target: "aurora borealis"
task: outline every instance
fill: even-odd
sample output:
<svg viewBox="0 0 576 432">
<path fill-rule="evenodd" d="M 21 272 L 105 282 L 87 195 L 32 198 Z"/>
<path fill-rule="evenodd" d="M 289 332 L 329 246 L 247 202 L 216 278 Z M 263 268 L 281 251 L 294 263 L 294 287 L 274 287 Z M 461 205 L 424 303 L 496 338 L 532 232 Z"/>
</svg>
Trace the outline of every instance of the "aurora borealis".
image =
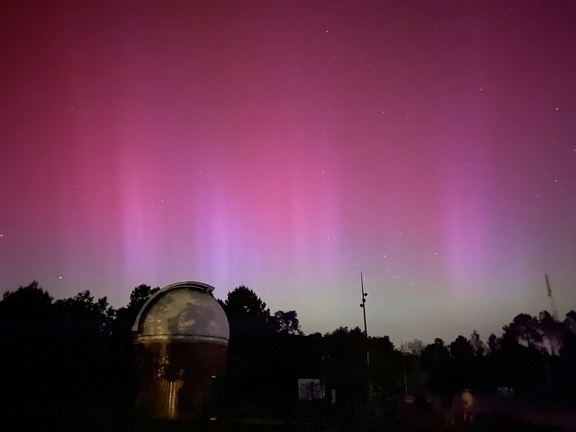
<svg viewBox="0 0 576 432">
<path fill-rule="evenodd" d="M 570 1 L 149 1 L 7 1 L 0 8 L 0 289 L 6 292 L 35 279 L 55 297 L 68 297 L 86 289 L 118 306 L 126 304 L 131 290 L 141 283 L 159 287 L 181 280 L 198 280 L 215 286 L 220 299 L 238 285 L 248 285 L 274 310 L 296 310 L 305 333 L 361 325 L 360 272 L 364 273 L 369 334 L 388 335 L 394 340 L 466 337 L 476 328 L 485 339 L 521 312 L 535 314 L 549 307 L 543 273 L 549 273 L 560 316 L 576 306 L 576 5 Z"/>
</svg>

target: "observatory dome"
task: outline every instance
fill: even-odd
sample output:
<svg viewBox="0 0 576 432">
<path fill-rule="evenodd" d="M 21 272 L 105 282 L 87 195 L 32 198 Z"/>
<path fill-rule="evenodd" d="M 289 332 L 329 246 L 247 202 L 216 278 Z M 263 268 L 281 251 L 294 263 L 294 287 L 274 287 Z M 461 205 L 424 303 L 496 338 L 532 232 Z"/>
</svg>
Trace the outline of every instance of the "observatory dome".
<svg viewBox="0 0 576 432">
<path fill-rule="evenodd" d="M 220 305 L 211 294 L 215 287 L 199 282 L 186 281 L 171 284 L 163 288 L 150 297 L 141 309 L 136 319 L 133 329 L 138 342 L 173 341 L 206 342 L 227 345 L 229 337 L 229 327 L 226 315 Z"/>
</svg>

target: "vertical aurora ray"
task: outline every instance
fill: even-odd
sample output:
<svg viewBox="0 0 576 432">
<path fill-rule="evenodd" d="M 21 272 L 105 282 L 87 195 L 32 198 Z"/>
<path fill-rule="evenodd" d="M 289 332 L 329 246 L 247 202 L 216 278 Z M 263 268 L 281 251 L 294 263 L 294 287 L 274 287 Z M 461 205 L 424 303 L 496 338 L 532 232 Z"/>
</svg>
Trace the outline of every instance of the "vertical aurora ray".
<svg viewBox="0 0 576 432">
<path fill-rule="evenodd" d="M 566 2 L 531 5 L 519 0 L 472 5 L 450 0 L 441 6 L 430 2 L 364 2 L 360 4 L 315 2 L 296 8 L 286 3 L 249 2 L 159 2 L 142 0 L 137 11 L 130 2 L 102 0 L 98 5 L 72 1 L 30 9 L 10 0 L 0 13 L 0 91 L 4 101 L 0 108 L 0 271 L 5 291 L 36 279 L 56 297 L 70 296 L 85 288 L 119 306 L 126 304 L 131 289 L 139 284 L 164 285 L 179 280 L 198 279 L 214 285 L 220 299 L 241 283 L 249 286 L 273 309 L 296 309 L 307 332 L 358 325 L 357 288 L 360 269 L 367 281 L 373 334 L 389 334 L 397 339 L 452 337 L 455 330 L 468 335 L 475 326 L 485 338 L 518 312 L 537 313 L 547 305 L 541 277 L 547 271 L 553 279 L 561 314 L 572 307 L 576 253 L 576 159 L 574 118 L 576 114 L 575 6 Z"/>
</svg>

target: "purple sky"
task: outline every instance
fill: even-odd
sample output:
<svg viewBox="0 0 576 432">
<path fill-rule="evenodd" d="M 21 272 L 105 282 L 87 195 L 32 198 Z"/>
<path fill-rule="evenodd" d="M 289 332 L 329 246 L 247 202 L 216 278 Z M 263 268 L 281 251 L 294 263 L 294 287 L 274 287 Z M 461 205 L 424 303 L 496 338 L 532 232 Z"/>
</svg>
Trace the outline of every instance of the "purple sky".
<svg viewBox="0 0 576 432">
<path fill-rule="evenodd" d="M 572 1 L 162 1 L 91 1 L 47 2 L 14 0 L 0 7 L 0 291 L 13 290 L 35 279 L 56 298 L 68 297 L 86 289 L 118 306 L 126 305 L 132 288 L 142 283 L 159 286 L 186 279 L 213 284 L 220 299 L 238 285 L 248 285 L 274 310 L 297 310 L 304 332 L 331 331 L 340 326 L 363 325 L 360 304 L 360 271 L 364 272 L 369 334 L 391 336 L 393 340 L 467 337 L 476 328 L 485 339 L 522 311 L 534 314 L 549 307 L 543 276 L 548 271 L 560 317 L 576 305 L 576 3 Z"/>
</svg>

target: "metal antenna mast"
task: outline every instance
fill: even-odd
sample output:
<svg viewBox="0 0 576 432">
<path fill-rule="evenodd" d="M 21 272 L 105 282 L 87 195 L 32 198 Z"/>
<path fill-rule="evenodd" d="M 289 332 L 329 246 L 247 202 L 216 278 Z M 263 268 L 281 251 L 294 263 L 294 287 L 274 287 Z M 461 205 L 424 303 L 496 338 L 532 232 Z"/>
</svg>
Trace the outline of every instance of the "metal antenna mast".
<svg viewBox="0 0 576 432">
<path fill-rule="evenodd" d="M 361 271 L 361 284 L 362 298 L 360 306 L 363 310 L 363 314 L 364 326 L 366 341 L 366 362 L 368 378 L 368 393 L 369 401 L 371 402 L 372 391 L 370 375 L 370 358 L 368 344 L 367 322 L 366 315 L 366 308 L 365 306 L 366 302 L 366 298 L 368 294 L 364 292 L 363 281 L 363 275 Z"/>
<path fill-rule="evenodd" d="M 546 272 L 545 274 L 545 280 L 547 288 L 547 294 L 550 299 L 551 306 L 552 310 L 552 315 L 555 321 L 558 321 L 558 316 L 554 300 L 552 293 L 551 287 L 548 274 Z"/>
<path fill-rule="evenodd" d="M 363 310 L 364 328 L 366 337 L 368 336 L 367 329 L 366 310 L 365 306 L 366 300 L 366 298 L 368 294 L 364 292 L 363 281 L 363 276 L 361 271 L 361 284 L 362 298 L 362 302 L 360 306 Z"/>
</svg>

